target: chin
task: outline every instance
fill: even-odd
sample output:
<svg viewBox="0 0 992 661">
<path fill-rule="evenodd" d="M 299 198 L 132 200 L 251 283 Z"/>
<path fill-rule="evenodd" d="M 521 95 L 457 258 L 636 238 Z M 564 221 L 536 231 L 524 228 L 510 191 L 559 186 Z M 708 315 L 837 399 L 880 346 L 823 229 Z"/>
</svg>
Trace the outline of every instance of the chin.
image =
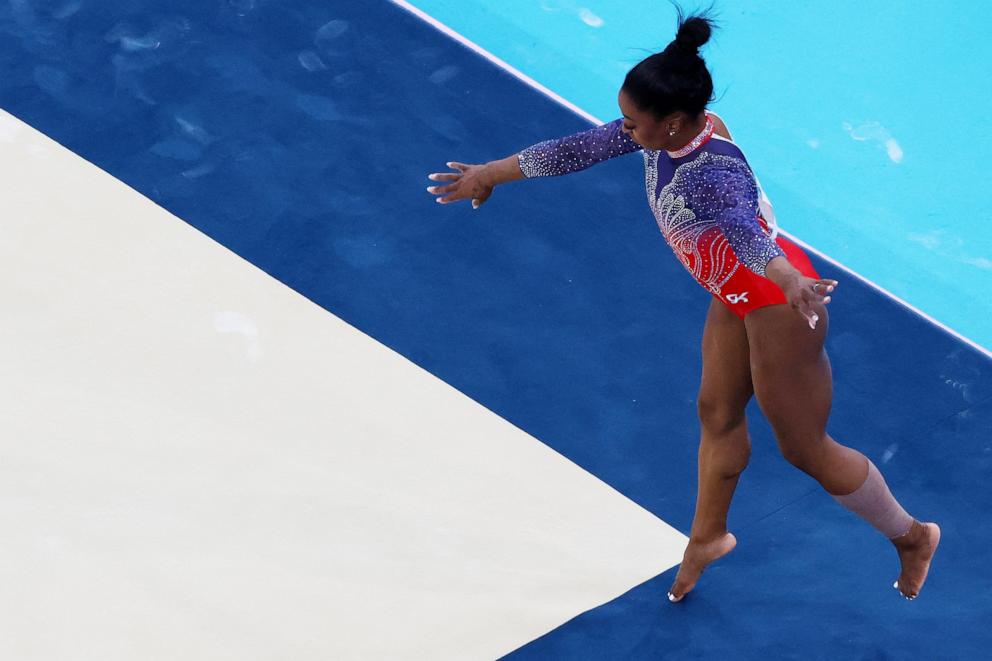
<svg viewBox="0 0 992 661">
<path fill-rule="evenodd" d="M 644 149 L 651 150 L 661 150 L 665 149 L 665 145 L 660 145 L 649 140 L 643 140 L 632 138 L 638 144 Z"/>
</svg>

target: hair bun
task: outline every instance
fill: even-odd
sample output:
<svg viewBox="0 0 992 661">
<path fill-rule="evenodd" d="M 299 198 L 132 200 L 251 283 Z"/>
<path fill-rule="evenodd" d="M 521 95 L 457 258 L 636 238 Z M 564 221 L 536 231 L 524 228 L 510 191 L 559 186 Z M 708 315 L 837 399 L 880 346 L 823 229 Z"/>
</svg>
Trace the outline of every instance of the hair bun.
<svg viewBox="0 0 992 661">
<path fill-rule="evenodd" d="M 711 21 L 705 17 L 699 16 L 691 16 L 680 21 L 678 31 L 674 43 L 679 49 L 689 53 L 696 54 L 703 45 L 707 43 L 711 35 L 712 29 Z"/>
</svg>

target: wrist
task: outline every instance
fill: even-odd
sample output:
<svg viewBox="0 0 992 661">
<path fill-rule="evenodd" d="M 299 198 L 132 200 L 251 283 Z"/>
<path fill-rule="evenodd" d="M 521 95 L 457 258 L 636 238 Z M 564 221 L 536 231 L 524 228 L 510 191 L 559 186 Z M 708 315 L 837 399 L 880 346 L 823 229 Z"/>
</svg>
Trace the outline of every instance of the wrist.
<svg viewBox="0 0 992 661">
<path fill-rule="evenodd" d="M 493 187 L 502 184 L 516 180 L 525 178 L 520 168 L 519 164 L 518 155 L 514 154 L 505 158 L 488 162 L 483 165 L 483 170 L 480 174 L 485 185 Z"/>
<path fill-rule="evenodd" d="M 778 256 L 767 262 L 765 270 L 765 276 L 776 284 L 784 291 L 796 284 L 801 276 L 801 273 L 783 256 Z"/>
<path fill-rule="evenodd" d="M 493 187 L 501 183 L 499 175 L 499 161 L 490 161 L 482 165 L 480 173 L 480 181 L 483 185 Z"/>
</svg>

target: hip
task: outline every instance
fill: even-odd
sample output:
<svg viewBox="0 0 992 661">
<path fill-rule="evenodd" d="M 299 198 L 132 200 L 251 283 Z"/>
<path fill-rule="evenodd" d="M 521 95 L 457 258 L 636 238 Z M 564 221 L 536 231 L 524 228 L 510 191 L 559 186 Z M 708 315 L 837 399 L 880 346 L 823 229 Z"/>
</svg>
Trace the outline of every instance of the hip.
<svg viewBox="0 0 992 661">
<path fill-rule="evenodd" d="M 788 303 L 785 296 L 777 284 L 765 277 L 759 275 L 745 267 L 743 263 L 738 262 L 730 276 L 716 289 L 711 289 L 711 293 L 735 314 L 742 319 L 751 311 L 765 306 Z M 775 240 L 791 264 L 805 276 L 816 279 L 820 277 L 806 253 L 795 243 L 780 235 Z"/>
</svg>

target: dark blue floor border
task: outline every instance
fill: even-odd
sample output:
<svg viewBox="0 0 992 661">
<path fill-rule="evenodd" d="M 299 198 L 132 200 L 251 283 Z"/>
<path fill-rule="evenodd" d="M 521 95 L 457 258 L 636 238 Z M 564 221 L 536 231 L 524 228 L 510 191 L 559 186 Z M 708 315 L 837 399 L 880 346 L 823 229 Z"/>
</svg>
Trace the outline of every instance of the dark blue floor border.
<svg viewBox="0 0 992 661">
<path fill-rule="evenodd" d="M 386 1 L 206 3 L 131 0 L 112 4 L 12 3 L 0 7 L 0 106 L 56 139 L 310 299 L 419 364 L 552 447 L 684 532 L 690 524 L 695 487 L 695 393 L 699 370 L 698 343 L 707 299 L 669 253 L 645 204 L 640 157 L 623 158 L 572 177 L 506 186 L 481 210 L 438 207 L 424 191 L 424 175 L 452 159 L 475 161 L 501 156 L 546 137 L 585 128 L 581 120 Z M 908 639 L 925 658 L 945 658 L 992 643 L 986 630 L 958 626 L 992 615 L 986 592 L 951 588 L 986 583 L 990 573 L 968 559 L 966 542 L 988 547 L 992 531 L 980 514 L 988 503 L 988 400 L 992 395 L 992 362 L 869 288 L 818 261 L 820 272 L 844 280 L 832 308 L 830 350 L 837 382 L 831 433 L 883 464 L 892 489 L 923 516 L 939 518 L 949 532 L 928 596 L 908 607 L 884 590 L 893 562 L 878 539 L 783 462 L 760 415 L 751 415 L 755 454 L 731 514 L 731 527 L 742 531 L 741 548 L 706 576 L 706 588 L 679 612 L 659 607 L 666 574 L 517 652 L 542 658 L 654 658 L 678 649 L 683 658 L 758 658 L 769 650 L 862 650 L 862 656 L 821 658 L 893 658 Z M 961 632 L 949 643 L 940 632 L 952 626 Z"/>
</svg>

